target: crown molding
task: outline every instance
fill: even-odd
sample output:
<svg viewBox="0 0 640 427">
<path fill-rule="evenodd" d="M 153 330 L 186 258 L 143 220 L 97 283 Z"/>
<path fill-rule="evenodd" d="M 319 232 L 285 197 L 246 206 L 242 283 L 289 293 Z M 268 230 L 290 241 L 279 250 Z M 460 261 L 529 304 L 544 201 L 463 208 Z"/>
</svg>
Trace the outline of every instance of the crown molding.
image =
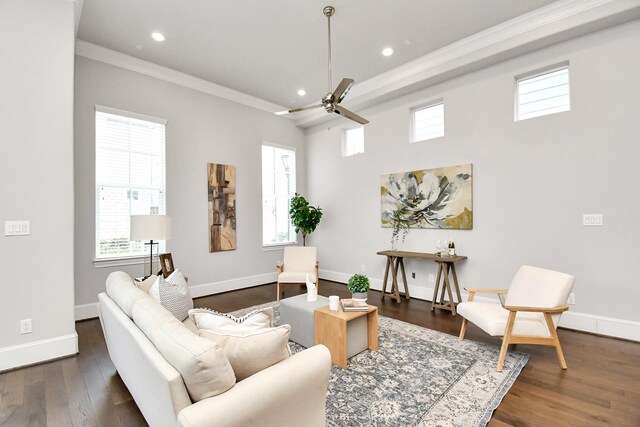
<svg viewBox="0 0 640 427">
<path fill-rule="evenodd" d="M 634 20 L 640 17 L 640 0 L 565 0 L 552 3 L 546 6 L 515 18 L 451 44 L 379 75 L 354 85 L 349 94 L 349 110 L 361 110 L 415 90 L 524 54 L 583 34 L 587 32 L 600 30 Z M 299 113 L 295 119 L 296 125 L 302 128 L 308 128 L 336 120 L 335 116 L 319 111 Z"/>
<path fill-rule="evenodd" d="M 77 39 L 75 49 L 77 55 L 112 65 L 172 83 L 257 109 L 272 113 L 278 111 L 286 110 L 286 108 L 264 100 L 214 83 L 179 71 L 128 55 L 81 40 Z"/>
</svg>

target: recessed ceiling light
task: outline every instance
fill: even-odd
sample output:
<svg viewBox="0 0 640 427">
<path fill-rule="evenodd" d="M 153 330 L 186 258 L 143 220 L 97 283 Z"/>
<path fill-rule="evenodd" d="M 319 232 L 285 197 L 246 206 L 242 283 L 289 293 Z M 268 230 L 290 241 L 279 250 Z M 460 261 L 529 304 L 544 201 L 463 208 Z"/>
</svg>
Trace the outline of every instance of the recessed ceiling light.
<svg viewBox="0 0 640 427">
<path fill-rule="evenodd" d="M 407 39 L 408 40 L 404 40 L 403 43 L 405 46 L 409 46 L 413 44 L 412 43 L 411 41 Z"/>
<path fill-rule="evenodd" d="M 306 91 L 303 89 L 299 89 L 297 92 L 297 94 L 301 97 L 306 95 Z"/>
<path fill-rule="evenodd" d="M 159 42 L 165 41 L 165 37 L 162 33 L 156 32 L 155 32 L 151 34 L 151 37 L 155 40 Z"/>
<path fill-rule="evenodd" d="M 382 50 L 382 54 L 387 57 L 392 55 L 394 52 L 392 48 L 388 47 Z"/>
</svg>

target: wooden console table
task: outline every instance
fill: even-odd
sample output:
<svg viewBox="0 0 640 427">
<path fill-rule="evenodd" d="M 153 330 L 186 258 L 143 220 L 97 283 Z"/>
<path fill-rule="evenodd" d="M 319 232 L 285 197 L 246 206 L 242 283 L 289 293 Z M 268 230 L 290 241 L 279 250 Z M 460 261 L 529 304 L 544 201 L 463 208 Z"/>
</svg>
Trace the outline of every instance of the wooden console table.
<svg viewBox="0 0 640 427">
<path fill-rule="evenodd" d="M 403 259 L 408 258 L 422 259 L 434 261 L 438 264 L 438 268 L 431 308 L 432 312 L 435 308 L 441 308 L 451 311 L 454 315 L 456 314 L 455 305 L 457 304 L 454 299 L 452 288 L 452 283 L 449 279 L 449 274 L 451 274 L 458 303 L 462 301 L 455 267 L 455 262 L 468 259 L 467 257 L 458 255 L 454 256 L 438 256 L 432 253 L 427 253 L 403 251 L 394 251 L 389 250 L 377 252 L 378 255 L 382 255 L 387 257 L 387 261 L 385 269 L 382 293 L 382 300 L 387 296 L 395 298 L 397 302 L 402 302 L 400 297 L 403 293 L 407 299 L 410 299 Z M 404 292 L 400 292 L 397 275 L 399 270 L 402 274 L 402 279 L 404 287 Z M 391 293 L 386 293 L 389 272 L 391 272 L 392 280 Z M 445 293 L 447 294 L 448 300 L 445 300 Z"/>
</svg>

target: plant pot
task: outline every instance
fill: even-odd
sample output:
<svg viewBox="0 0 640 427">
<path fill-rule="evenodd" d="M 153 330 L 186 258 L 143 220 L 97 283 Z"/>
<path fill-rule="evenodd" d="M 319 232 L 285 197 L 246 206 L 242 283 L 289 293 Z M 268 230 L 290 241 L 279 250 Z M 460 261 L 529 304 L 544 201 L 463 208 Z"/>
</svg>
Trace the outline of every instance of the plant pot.
<svg viewBox="0 0 640 427">
<path fill-rule="evenodd" d="M 366 301 L 368 296 L 368 293 L 366 292 L 361 292 L 357 293 L 352 293 L 352 298 L 355 300 Z"/>
</svg>

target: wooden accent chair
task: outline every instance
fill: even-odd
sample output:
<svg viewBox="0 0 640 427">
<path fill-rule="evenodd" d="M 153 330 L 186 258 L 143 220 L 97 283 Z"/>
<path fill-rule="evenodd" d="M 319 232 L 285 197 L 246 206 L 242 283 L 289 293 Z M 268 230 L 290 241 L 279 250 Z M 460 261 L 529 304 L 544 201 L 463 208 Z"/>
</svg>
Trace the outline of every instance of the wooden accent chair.
<svg viewBox="0 0 640 427">
<path fill-rule="evenodd" d="M 276 268 L 277 276 L 277 301 L 280 301 L 281 291 L 280 293 L 281 285 L 293 283 L 306 284 L 306 278 L 308 273 L 311 280 L 318 286 L 318 272 L 317 249 L 316 247 L 285 246 L 284 250 L 283 261 L 277 264 Z M 284 294 L 284 287 L 281 293 Z"/>
<path fill-rule="evenodd" d="M 490 335 L 502 337 L 503 342 L 496 370 L 501 373 L 509 344 L 535 344 L 555 347 L 558 359 L 563 370 L 568 368 L 563 354 L 556 330 L 561 314 L 568 310 L 567 301 L 575 280 L 573 276 L 563 273 L 525 265 L 518 270 L 509 289 L 487 289 L 465 288 L 469 293 L 469 300 L 458 305 L 457 312 L 464 317 L 460 333 L 459 340 L 463 341 L 469 320 Z M 502 295 L 506 295 L 503 304 L 473 301 L 476 293 L 491 293 L 498 294 L 502 302 Z"/>
</svg>

